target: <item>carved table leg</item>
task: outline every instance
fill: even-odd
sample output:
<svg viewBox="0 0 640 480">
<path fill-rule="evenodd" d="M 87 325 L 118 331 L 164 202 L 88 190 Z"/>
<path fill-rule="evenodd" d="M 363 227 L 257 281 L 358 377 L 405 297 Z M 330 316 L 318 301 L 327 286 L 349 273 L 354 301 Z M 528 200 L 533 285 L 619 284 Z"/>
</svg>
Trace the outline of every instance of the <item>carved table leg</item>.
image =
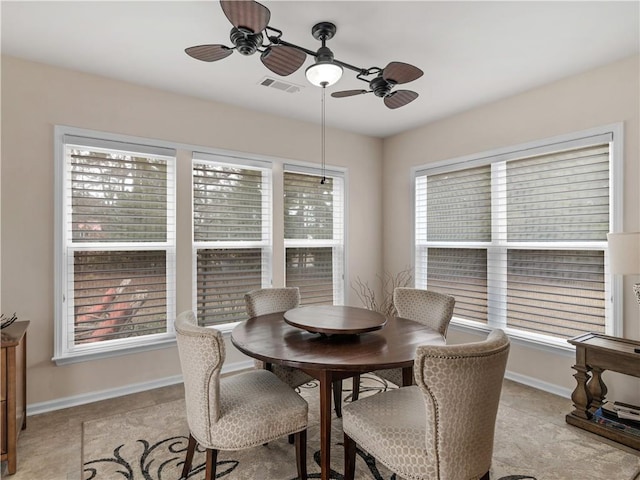
<svg viewBox="0 0 640 480">
<path fill-rule="evenodd" d="M 608 390 L 602 378 L 602 369 L 598 367 L 592 367 L 592 377 L 587 386 L 592 398 L 589 410 L 592 414 L 603 404 Z"/>
<path fill-rule="evenodd" d="M 579 365 L 577 364 L 572 367 L 577 373 L 573 375 L 577 382 L 577 385 L 571 396 L 574 406 L 576 407 L 571 414 L 584 419 L 591 419 L 591 414 L 589 411 L 592 399 L 591 393 L 587 387 L 587 382 L 590 378 L 587 367 L 584 365 Z"/>
</svg>

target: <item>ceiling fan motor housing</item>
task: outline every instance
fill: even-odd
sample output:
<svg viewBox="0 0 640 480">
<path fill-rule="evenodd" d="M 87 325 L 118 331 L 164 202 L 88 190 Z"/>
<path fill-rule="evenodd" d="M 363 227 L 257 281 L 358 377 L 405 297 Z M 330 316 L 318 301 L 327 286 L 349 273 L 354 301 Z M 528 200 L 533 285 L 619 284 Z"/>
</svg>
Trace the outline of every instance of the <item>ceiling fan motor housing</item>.
<svg viewBox="0 0 640 480">
<path fill-rule="evenodd" d="M 333 52 L 325 45 L 325 41 L 331 39 L 335 35 L 337 28 L 332 22 L 321 22 L 314 25 L 312 29 L 312 36 L 316 39 L 322 41 L 322 46 L 316 51 L 316 63 L 325 62 L 333 62 L 334 58 Z"/>
<path fill-rule="evenodd" d="M 385 97 L 388 95 L 395 84 L 395 82 L 385 80 L 381 75 L 374 78 L 369 84 L 371 89 L 376 96 L 381 97 Z"/>
<path fill-rule="evenodd" d="M 231 29 L 230 36 L 231 41 L 236 47 L 237 51 L 243 55 L 251 55 L 257 51 L 258 47 L 262 45 L 263 39 L 263 35 L 260 33 L 252 34 L 254 33 L 248 33 L 238 28 L 235 27 Z"/>
<path fill-rule="evenodd" d="M 325 46 L 321 46 L 318 50 L 316 54 L 316 62 L 329 62 L 333 61 L 334 57 L 334 55 L 332 51 L 327 47 Z"/>
</svg>

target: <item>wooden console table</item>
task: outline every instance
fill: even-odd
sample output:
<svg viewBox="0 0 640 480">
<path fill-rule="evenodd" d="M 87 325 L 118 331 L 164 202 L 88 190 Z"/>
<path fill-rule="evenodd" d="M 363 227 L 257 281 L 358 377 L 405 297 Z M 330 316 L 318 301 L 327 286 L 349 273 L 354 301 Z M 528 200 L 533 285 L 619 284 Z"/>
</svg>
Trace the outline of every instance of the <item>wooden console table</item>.
<svg viewBox="0 0 640 480">
<path fill-rule="evenodd" d="M 640 342 L 621 338 L 592 333 L 588 333 L 567 340 L 576 347 L 576 363 L 572 368 L 577 371 L 574 375 L 577 385 L 571 396 L 575 409 L 566 416 L 566 422 L 570 424 L 597 434 L 633 448 L 640 450 L 640 437 L 632 434 L 596 423 L 593 419 L 594 412 L 604 403 L 607 392 L 607 388 L 602 378 L 603 371 L 608 370 L 640 378 L 640 354 L 634 351 L 640 347 Z"/>
<path fill-rule="evenodd" d="M 27 338 L 26 331 L 30 321 L 19 321 L 1 330 L 1 403 L 1 461 L 7 461 L 8 473 L 13 475 L 17 468 L 17 440 L 19 431 L 26 428 L 26 358 Z"/>
</svg>

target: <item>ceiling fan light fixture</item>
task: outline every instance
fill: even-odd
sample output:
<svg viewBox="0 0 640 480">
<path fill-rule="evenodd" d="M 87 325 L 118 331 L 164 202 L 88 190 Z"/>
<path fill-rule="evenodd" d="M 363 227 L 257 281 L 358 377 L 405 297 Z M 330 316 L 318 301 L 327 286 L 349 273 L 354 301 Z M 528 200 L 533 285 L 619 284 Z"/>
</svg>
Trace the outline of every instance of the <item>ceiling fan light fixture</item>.
<svg viewBox="0 0 640 480">
<path fill-rule="evenodd" d="M 331 86 L 341 79 L 343 68 L 339 65 L 331 61 L 320 61 L 308 67 L 305 72 L 307 80 L 312 84 L 316 86 L 323 87 Z"/>
</svg>

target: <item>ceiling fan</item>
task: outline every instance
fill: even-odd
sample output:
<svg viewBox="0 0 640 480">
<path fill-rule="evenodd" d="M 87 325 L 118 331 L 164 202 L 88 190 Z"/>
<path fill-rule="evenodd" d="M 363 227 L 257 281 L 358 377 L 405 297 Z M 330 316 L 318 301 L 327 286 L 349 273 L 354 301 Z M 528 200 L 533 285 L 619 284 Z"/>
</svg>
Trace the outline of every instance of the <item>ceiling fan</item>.
<svg viewBox="0 0 640 480">
<path fill-rule="evenodd" d="M 391 62 L 383 69 L 378 67 L 360 68 L 335 59 L 332 52 L 326 45 L 326 41 L 334 37 L 337 30 L 335 24 L 328 22 L 320 22 L 312 27 L 312 36 L 323 43 L 316 52 L 282 40 L 283 31 L 268 25 L 272 15 L 267 7 L 253 0 L 221 0 L 220 4 L 225 15 L 233 26 L 230 33 L 230 39 L 233 47 L 220 44 L 210 44 L 193 46 L 185 49 L 186 53 L 195 59 L 207 62 L 222 60 L 236 51 L 243 55 L 248 56 L 259 52 L 262 63 L 271 71 L 281 76 L 290 75 L 300 68 L 308 55 L 316 59 L 316 63 L 307 69 L 306 74 L 310 82 L 323 88 L 336 82 L 341 76 L 343 68 L 357 72 L 356 78 L 369 83 L 369 90 L 348 90 L 331 93 L 333 98 L 341 98 L 370 93 L 382 98 L 387 108 L 394 109 L 405 105 L 418 98 L 418 93 L 408 90 L 392 90 L 397 85 L 407 83 L 420 78 L 423 74 L 422 70 L 410 64 L 399 62 Z M 318 76 L 322 68 L 323 75 L 329 76 Z"/>
<path fill-rule="evenodd" d="M 376 67 L 371 68 L 358 74 L 356 78 L 368 82 L 370 90 L 365 90 L 359 89 L 334 92 L 330 95 L 335 98 L 341 98 L 370 93 L 374 93 L 377 97 L 382 97 L 385 104 L 388 108 L 393 109 L 406 105 L 418 97 L 418 92 L 407 90 L 401 90 L 391 91 L 395 85 L 407 83 L 419 78 L 424 74 L 421 70 L 412 65 L 400 62 L 391 62 L 383 70 Z M 376 74 L 374 78 L 370 80 L 365 79 L 364 76 Z"/>
<path fill-rule="evenodd" d="M 211 62 L 226 58 L 236 50 L 243 55 L 248 56 L 260 51 L 263 64 L 277 75 L 286 76 L 296 71 L 304 62 L 306 58 L 306 53 L 291 46 L 280 45 L 278 40 L 283 32 L 268 26 L 271 14 L 267 8 L 257 2 L 250 0 L 235 1 L 221 0 L 220 4 L 224 13 L 233 26 L 230 33 L 230 39 L 234 47 L 218 44 L 200 45 L 187 48 L 185 52 L 192 57 L 202 61 Z M 265 37 L 269 40 L 269 44 L 264 45 Z M 267 33 L 268 29 L 272 34 Z"/>
</svg>

